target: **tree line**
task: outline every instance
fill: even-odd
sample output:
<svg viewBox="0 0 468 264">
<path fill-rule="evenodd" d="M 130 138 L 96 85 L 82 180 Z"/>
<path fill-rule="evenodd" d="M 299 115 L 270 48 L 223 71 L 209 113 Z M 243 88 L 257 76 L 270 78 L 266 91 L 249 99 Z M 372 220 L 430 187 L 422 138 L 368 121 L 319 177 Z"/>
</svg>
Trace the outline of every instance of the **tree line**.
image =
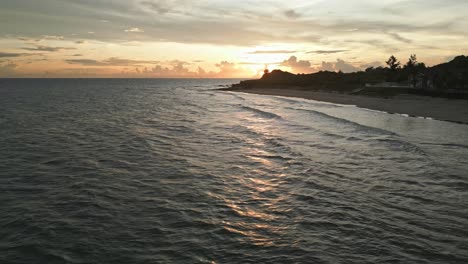
<svg viewBox="0 0 468 264">
<path fill-rule="evenodd" d="M 402 64 L 393 54 L 385 63 L 388 67 L 379 67 L 375 68 L 371 67 L 364 71 L 368 74 L 367 78 L 371 81 L 381 81 L 405 83 L 410 83 L 413 87 L 424 88 L 434 88 L 440 90 L 447 90 L 451 89 L 462 90 L 468 90 L 468 57 L 462 56 L 455 57 L 452 61 L 431 67 L 427 67 L 423 62 L 418 62 L 416 54 L 411 54 L 405 64 Z"/>
<path fill-rule="evenodd" d="M 347 90 L 352 90 L 363 86 L 367 84 L 378 84 L 384 82 L 395 82 L 409 84 L 416 88 L 432 90 L 436 90 L 443 93 L 457 91 L 468 93 L 468 56 L 457 56 L 452 61 L 427 68 L 424 63 L 418 61 L 416 54 L 411 54 L 406 62 L 403 65 L 395 56 L 391 56 L 385 61 L 386 67 L 370 67 L 363 71 L 349 73 L 324 71 L 310 74 L 293 74 L 279 70 L 275 70 L 271 72 L 265 70 L 263 77 L 258 81 L 247 81 L 242 84 L 246 86 L 265 85 L 291 85 L 301 87 L 314 87 L 322 89 Z"/>
<path fill-rule="evenodd" d="M 392 54 L 385 63 L 388 67 L 376 67 L 378 68 L 371 67 L 364 70 L 368 73 L 371 74 L 380 75 L 375 79 L 380 79 L 389 82 L 410 82 L 415 88 L 418 80 L 418 75 L 422 74 L 427 68 L 425 64 L 426 63 L 418 62 L 416 54 L 411 54 L 407 61 L 404 65 Z"/>
</svg>

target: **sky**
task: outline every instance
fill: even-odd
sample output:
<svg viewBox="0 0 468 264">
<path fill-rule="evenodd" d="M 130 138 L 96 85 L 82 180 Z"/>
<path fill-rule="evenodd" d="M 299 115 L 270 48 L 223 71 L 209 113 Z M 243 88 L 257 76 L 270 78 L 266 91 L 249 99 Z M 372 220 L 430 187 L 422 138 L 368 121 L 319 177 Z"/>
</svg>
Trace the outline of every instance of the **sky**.
<svg viewBox="0 0 468 264">
<path fill-rule="evenodd" d="M 324 70 L 350 72 L 381 66 L 390 55 L 394 55 L 403 62 L 412 54 L 417 54 L 418 60 L 433 65 L 448 61 L 457 55 L 468 54 L 468 0 L 309 0 L 238 0 L 234 1 L 212 0 L 0 0 L 0 77 L 117 77 L 168 78 L 252 78 L 260 75 L 264 69 L 280 69 L 296 73 L 310 73 Z"/>
</svg>

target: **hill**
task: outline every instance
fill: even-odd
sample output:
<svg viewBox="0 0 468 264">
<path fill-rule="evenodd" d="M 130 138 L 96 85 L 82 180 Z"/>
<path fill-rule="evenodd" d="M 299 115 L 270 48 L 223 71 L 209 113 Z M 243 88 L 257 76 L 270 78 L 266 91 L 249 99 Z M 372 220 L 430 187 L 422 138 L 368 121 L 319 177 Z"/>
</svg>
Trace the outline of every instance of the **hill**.
<svg viewBox="0 0 468 264">
<path fill-rule="evenodd" d="M 232 86 L 230 90 L 268 87 L 269 88 L 283 88 L 305 90 L 315 90 L 349 92 L 360 90 L 364 93 L 369 92 L 388 94 L 393 92 L 398 93 L 407 93 L 440 96 L 468 97 L 468 56 L 458 56 L 449 62 L 426 68 L 423 63 L 409 63 L 403 67 L 393 69 L 389 67 L 368 68 L 364 71 L 349 73 L 323 71 L 310 74 L 294 74 L 279 70 L 275 70 L 271 72 L 267 72 L 259 79 L 242 81 L 238 84 Z"/>
</svg>

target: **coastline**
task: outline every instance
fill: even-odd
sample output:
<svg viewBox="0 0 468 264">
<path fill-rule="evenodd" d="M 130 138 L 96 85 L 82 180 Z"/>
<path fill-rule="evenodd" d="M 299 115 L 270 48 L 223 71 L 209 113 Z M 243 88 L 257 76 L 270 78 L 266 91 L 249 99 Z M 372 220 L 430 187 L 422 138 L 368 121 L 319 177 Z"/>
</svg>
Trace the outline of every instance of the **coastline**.
<svg viewBox="0 0 468 264">
<path fill-rule="evenodd" d="M 410 116 L 436 119 L 436 120 L 452 122 L 464 124 L 468 124 L 468 100 L 440 98 L 425 96 L 400 94 L 392 97 L 379 97 L 328 92 L 292 89 L 284 88 L 243 88 L 237 87 L 235 88 L 219 89 L 224 91 L 239 92 L 263 95 L 267 95 L 291 97 L 349 105 L 353 105 L 362 108 L 381 111 L 393 114 L 405 114 Z"/>
</svg>

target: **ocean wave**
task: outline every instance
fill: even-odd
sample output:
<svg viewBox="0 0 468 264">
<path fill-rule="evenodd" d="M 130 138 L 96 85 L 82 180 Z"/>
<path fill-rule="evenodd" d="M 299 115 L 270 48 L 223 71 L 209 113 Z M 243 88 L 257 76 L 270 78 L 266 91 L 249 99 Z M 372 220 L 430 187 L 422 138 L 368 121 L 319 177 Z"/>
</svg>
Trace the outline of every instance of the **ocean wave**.
<svg viewBox="0 0 468 264">
<path fill-rule="evenodd" d="M 246 106 L 241 106 L 242 109 L 246 110 L 255 114 L 263 118 L 274 119 L 282 119 L 282 117 L 278 115 L 271 112 L 264 111 L 257 108 Z"/>
</svg>

